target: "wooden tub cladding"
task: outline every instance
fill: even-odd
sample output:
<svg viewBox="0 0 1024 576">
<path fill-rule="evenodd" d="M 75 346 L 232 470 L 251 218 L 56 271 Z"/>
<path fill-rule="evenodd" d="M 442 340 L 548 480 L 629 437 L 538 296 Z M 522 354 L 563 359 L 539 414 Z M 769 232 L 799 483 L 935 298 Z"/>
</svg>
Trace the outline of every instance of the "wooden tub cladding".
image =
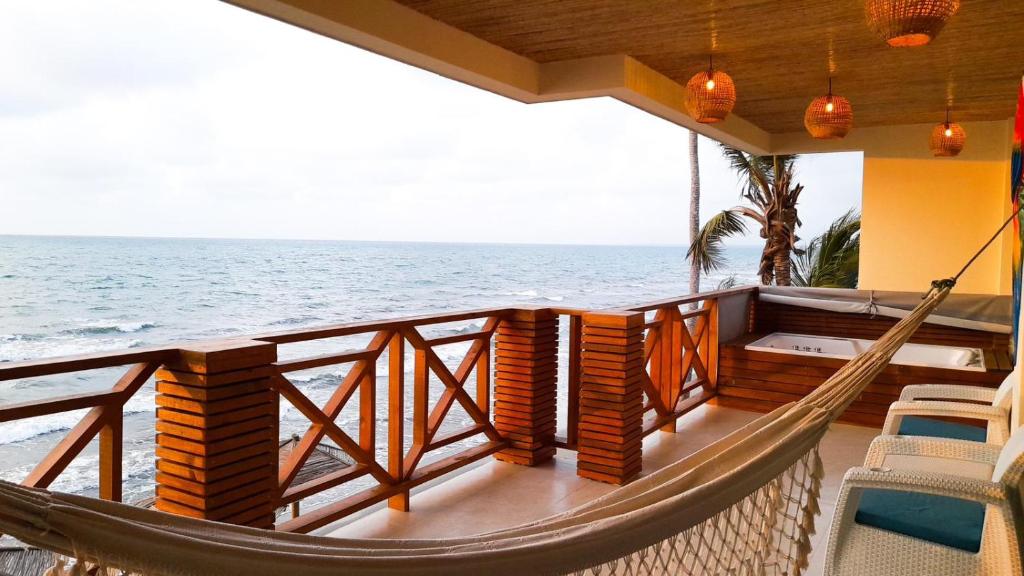
<svg viewBox="0 0 1024 576">
<path fill-rule="evenodd" d="M 758 302 L 755 309 L 754 332 L 720 346 L 718 395 L 711 402 L 724 406 L 765 412 L 789 402 L 798 400 L 818 386 L 845 364 L 847 360 L 746 350 L 747 344 L 772 332 L 788 332 L 813 335 L 876 339 L 896 323 L 896 319 L 859 314 L 846 314 L 792 306 Z M 1009 335 L 926 324 L 909 340 L 915 343 L 983 348 L 987 371 L 981 372 L 928 367 L 889 365 L 839 419 L 844 422 L 873 426 L 882 426 L 889 405 L 897 400 L 903 387 L 910 384 L 945 383 L 997 387 L 1013 367 L 1008 351 Z"/>
</svg>

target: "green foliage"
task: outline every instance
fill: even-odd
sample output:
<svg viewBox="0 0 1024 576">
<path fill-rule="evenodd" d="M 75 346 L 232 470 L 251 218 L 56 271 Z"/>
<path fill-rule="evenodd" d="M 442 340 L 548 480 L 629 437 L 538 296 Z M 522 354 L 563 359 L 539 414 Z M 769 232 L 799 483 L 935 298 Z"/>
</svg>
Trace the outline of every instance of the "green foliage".
<svg viewBox="0 0 1024 576">
<path fill-rule="evenodd" d="M 860 229 L 861 223 L 859 214 L 851 210 L 833 222 L 828 229 L 809 243 L 804 253 L 793 260 L 792 275 L 792 284 L 796 286 L 844 288 L 856 288 L 858 281 L 859 261 Z"/>
<path fill-rule="evenodd" d="M 687 256 L 691 261 L 696 263 L 705 274 L 721 268 L 727 263 L 724 253 L 723 240 L 728 237 L 746 233 L 747 229 L 740 213 L 734 210 L 725 210 L 710 218 L 699 231 L 696 241 L 688 249 Z"/>
</svg>

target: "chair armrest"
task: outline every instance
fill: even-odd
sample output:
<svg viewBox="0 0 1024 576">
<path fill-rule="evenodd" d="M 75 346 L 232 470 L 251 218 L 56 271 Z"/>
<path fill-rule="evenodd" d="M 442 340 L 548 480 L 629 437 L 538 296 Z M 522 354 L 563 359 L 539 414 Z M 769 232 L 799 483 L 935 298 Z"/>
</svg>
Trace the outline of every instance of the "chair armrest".
<svg viewBox="0 0 1024 576">
<path fill-rule="evenodd" d="M 987 443 L 1002 445 L 1009 439 L 1009 411 L 1005 408 L 988 405 L 942 401 L 896 401 L 890 407 L 882 431 L 882 435 L 898 435 L 903 416 L 949 417 L 987 421 L 988 434 Z"/>
<path fill-rule="evenodd" d="M 1000 447 L 994 445 L 955 439 L 941 439 L 919 436 L 897 436 L 883 435 L 875 438 L 869 447 L 864 466 L 870 468 L 882 466 L 886 456 L 898 455 L 931 457 L 970 461 L 995 466 L 1001 451 Z"/>
<path fill-rule="evenodd" d="M 983 402 L 991 404 L 995 401 L 996 389 L 977 386 L 938 384 L 920 384 L 904 386 L 899 401 L 930 400 L 947 400 L 971 402 Z"/>
<path fill-rule="evenodd" d="M 938 495 L 972 501 L 988 505 L 1001 505 L 1007 502 L 1009 495 L 1005 486 L 1000 483 L 948 474 L 932 472 L 860 467 L 849 469 L 844 477 L 842 492 L 847 493 L 854 490 L 873 489 L 894 490 Z"/>
<path fill-rule="evenodd" d="M 928 416 L 940 416 L 975 419 L 989 421 L 1006 421 L 1009 415 L 1008 410 L 1004 408 L 996 406 L 944 401 L 896 401 L 889 407 L 889 414 Z"/>
</svg>

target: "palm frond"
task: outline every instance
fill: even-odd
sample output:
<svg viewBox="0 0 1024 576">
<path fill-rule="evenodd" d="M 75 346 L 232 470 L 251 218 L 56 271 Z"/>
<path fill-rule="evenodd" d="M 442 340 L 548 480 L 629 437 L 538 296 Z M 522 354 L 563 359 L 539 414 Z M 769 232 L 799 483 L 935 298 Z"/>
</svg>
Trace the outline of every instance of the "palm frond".
<svg viewBox="0 0 1024 576">
<path fill-rule="evenodd" d="M 696 241 L 688 248 L 687 258 L 698 266 L 706 274 L 719 269 L 726 265 L 727 261 L 724 254 L 723 240 L 729 237 L 746 233 L 747 229 L 740 212 L 735 209 L 723 211 L 710 218 L 699 231 Z"/>
<path fill-rule="evenodd" d="M 715 290 L 725 290 L 730 289 L 734 287 L 738 284 L 738 280 L 736 275 L 731 275 L 718 282 Z"/>
<path fill-rule="evenodd" d="M 771 166 L 765 162 L 765 158 L 752 155 L 735 148 L 722 144 L 723 154 L 738 177 L 741 185 L 741 197 L 759 207 L 764 207 L 767 200 L 765 194 L 771 187 Z"/>
<path fill-rule="evenodd" d="M 777 194 L 777 188 L 789 189 L 788 183 L 794 178 L 794 167 L 799 155 L 756 156 L 722 143 L 721 148 L 724 156 L 732 169 L 738 175 L 741 185 L 741 196 L 763 210 Z M 799 195 L 798 189 L 793 199 Z"/>
<path fill-rule="evenodd" d="M 831 223 L 828 229 L 809 243 L 803 254 L 793 260 L 792 269 L 792 285 L 801 286 L 852 288 L 856 287 L 858 280 L 859 263 L 860 215 L 851 210 Z"/>
</svg>

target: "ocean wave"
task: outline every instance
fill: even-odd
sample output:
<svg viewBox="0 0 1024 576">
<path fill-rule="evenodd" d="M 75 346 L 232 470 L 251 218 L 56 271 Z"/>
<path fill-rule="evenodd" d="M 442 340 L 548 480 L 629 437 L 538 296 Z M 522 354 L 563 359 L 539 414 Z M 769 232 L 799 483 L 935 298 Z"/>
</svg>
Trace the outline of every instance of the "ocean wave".
<svg viewBox="0 0 1024 576">
<path fill-rule="evenodd" d="M 481 321 L 472 321 L 463 326 L 458 327 L 450 329 L 452 335 L 459 334 L 463 334 L 480 331 L 484 325 L 484 321 L 480 320 Z"/>
<path fill-rule="evenodd" d="M 340 368 L 336 367 L 329 367 L 323 370 L 313 371 L 317 369 L 286 374 L 286 378 L 294 383 L 300 383 L 306 386 L 313 387 L 327 385 L 337 385 L 340 379 L 348 373 L 349 368 Z"/>
<path fill-rule="evenodd" d="M 545 296 L 541 296 L 537 290 L 532 289 L 517 291 L 501 293 L 504 296 L 513 296 L 525 298 L 538 298 L 549 301 L 560 302 L 564 300 L 564 296 L 559 295 Z"/>
<path fill-rule="evenodd" d="M 67 334 L 94 335 L 99 335 L 117 333 L 134 333 L 154 328 L 158 325 L 153 322 L 121 322 L 109 320 L 89 321 L 78 327 L 64 330 L 60 333 Z"/>
<path fill-rule="evenodd" d="M 70 430 L 87 414 L 88 409 L 78 410 L 8 422 L 0 423 L 0 445 L 14 444 L 49 434 Z M 124 416 L 155 411 L 155 395 L 151 393 L 138 393 L 125 404 L 123 411 Z"/>
<path fill-rule="evenodd" d="M 126 402 L 122 408 L 122 412 L 123 416 L 129 416 L 135 414 L 148 413 L 155 413 L 156 408 L 155 395 L 152 391 L 148 392 L 143 392 L 139 391 Z"/>
<path fill-rule="evenodd" d="M 463 323 L 452 323 L 445 326 L 427 326 L 420 329 L 424 337 L 429 339 L 473 333 L 481 331 L 486 323 L 483 318 L 478 320 L 466 321 Z M 444 347 L 453 346 L 453 344 L 443 345 Z"/>
<path fill-rule="evenodd" d="M 69 430 L 78 423 L 88 410 L 83 409 L 74 411 L 8 422 L 0 424 L 0 445 L 14 444 L 51 433 Z"/>
<path fill-rule="evenodd" d="M 307 324 L 324 321 L 324 319 L 318 316 L 308 315 L 304 315 L 302 316 L 285 318 L 272 321 L 265 324 L 268 326 L 289 326 Z"/>
<path fill-rule="evenodd" d="M 62 492 L 83 494 L 95 491 L 98 487 L 99 456 L 95 454 L 82 454 L 71 462 L 49 487 L 49 489 Z M 151 479 L 156 472 L 153 465 L 154 453 L 153 448 L 125 449 L 122 459 L 122 466 L 127 479 Z M 34 462 L 17 467 L 0 470 L 0 478 L 14 482 L 22 482 L 34 467 Z M 125 486 L 125 499 L 131 502 L 131 498 L 132 486 Z"/>
<path fill-rule="evenodd" d="M 0 362 L 31 360 L 53 357 L 76 355 L 128 348 L 133 348 L 141 345 L 141 341 L 136 339 L 88 337 L 82 335 L 66 334 L 55 336 L 43 336 L 27 334 L 15 334 L 13 335 L 0 335 Z"/>
</svg>

